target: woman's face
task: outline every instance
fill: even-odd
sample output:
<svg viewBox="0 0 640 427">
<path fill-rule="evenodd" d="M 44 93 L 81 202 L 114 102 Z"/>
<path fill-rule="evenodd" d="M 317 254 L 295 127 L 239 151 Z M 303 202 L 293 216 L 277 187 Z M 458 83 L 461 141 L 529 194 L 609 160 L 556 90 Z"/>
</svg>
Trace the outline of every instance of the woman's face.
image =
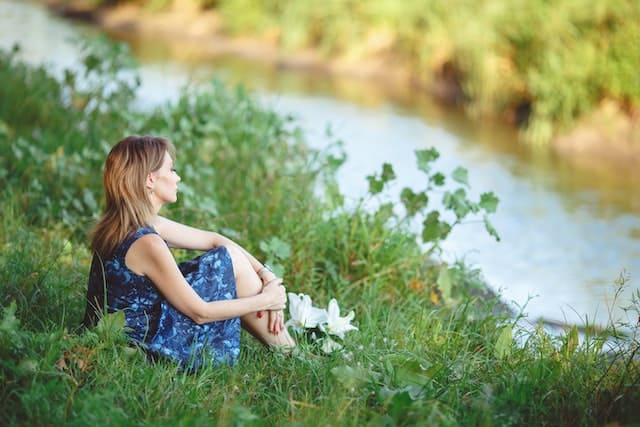
<svg viewBox="0 0 640 427">
<path fill-rule="evenodd" d="M 151 197 L 152 202 L 159 207 L 167 203 L 174 203 L 177 199 L 177 184 L 181 179 L 174 168 L 174 163 L 168 152 L 165 152 L 163 163 L 159 169 L 150 173 L 151 186 L 152 190 Z"/>
</svg>

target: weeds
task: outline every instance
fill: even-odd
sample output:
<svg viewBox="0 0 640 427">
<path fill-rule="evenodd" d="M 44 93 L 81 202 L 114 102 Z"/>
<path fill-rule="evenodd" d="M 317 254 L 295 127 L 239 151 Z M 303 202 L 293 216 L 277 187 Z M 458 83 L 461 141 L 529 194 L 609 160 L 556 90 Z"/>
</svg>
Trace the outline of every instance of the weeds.
<svg viewBox="0 0 640 427">
<path fill-rule="evenodd" d="M 325 170 L 337 168 L 339 156 L 309 150 L 294 122 L 263 109 L 245 91 L 216 85 L 197 91 L 186 91 L 175 103 L 144 113 L 129 110 L 129 94 L 108 96 L 100 108 L 86 110 L 94 102 L 89 91 L 86 105 L 74 104 L 66 94 L 79 91 L 69 74 L 63 83 L 19 62 L 12 53 L 0 53 L 0 73 L 13 84 L 0 86 L 1 183 L 0 260 L 0 424 L 5 425 L 294 425 L 477 425 L 586 425 L 639 422 L 637 403 L 640 399 L 637 324 L 619 325 L 584 335 L 581 343 L 573 329 L 554 337 L 540 329 L 526 335 L 496 297 L 485 291 L 480 273 L 463 264 L 443 265 L 428 257 L 407 225 L 409 218 L 382 204 L 376 209 L 365 209 L 367 199 L 355 207 L 345 208 L 336 189 L 322 198 L 315 195 L 319 179 L 331 186 Z M 84 232 L 99 209 L 101 164 L 108 146 L 127 133 L 153 133 L 169 137 L 178 148 L 177 166 L 183 178 L 179 202 L 167 213 L 179 220 L 229 233 L 262 258 L 274 260 L 284 272 L 290 290 L 311 294 L 316 303 L 325 306 L 330 295 L 355 311 L 358 330 L 344 340 L 344 350 L 324 357 L 303 347 L 289 355 L 271 353 L 245 335 L 238 365 L 185 374 L 165 361 L 152 362 L 127 343 L 119 314 L 105 316 L 96 328 L 84 331 L 78 328 L 84 308 L 85 281 L 90 259 Z M 453 227 L 463 216 L 495 210 L 495 197 L 471 201 L 453 189 L 444 204 Z M 422 193 L 404 194 L 407 213 L 429 216 L 423 197 L 432 198 L 429 187 Z M 383 187 L 392 174 L 385 170 L 369 179 L 374 188 Z M 115 80 L 110 64 L 84 63 Z M 465 189 L 471 179 L 460 169 L 451 178 Z M 637 296 L 628 310 L 637 317 L 639 309 Z M 38 102 L 14 102 L 19 99 L 31 99 L 38 93 Z"/>
</svg>

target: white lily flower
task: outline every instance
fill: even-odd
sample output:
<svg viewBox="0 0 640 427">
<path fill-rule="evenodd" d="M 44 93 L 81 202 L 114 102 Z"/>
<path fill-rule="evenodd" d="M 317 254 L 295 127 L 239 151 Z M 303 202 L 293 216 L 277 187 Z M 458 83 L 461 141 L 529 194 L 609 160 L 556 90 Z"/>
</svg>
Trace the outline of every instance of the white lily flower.
<svg viewBox="0 0 640 427">
<path fill-rule="evenodd" d="M 310 296 L 303 294 L 288 293 L 289 301 L 289 319 L 286 323 L 287 327 L 292 327 L 297 330 L 300 331 L 306 328 L 314 328 L 327 321 L 327 311 L 312 306 L 312 302 Z"/>
<path fill-rule="evenodd" d="M 333 353 L 335 351 L 340 350 L 344 347 L 341 344 L 327 336 L 327 337 L 323 338 L 322 341 L 321 349 L 324 353 L 329 354 Z"/>
<path fill-rule="evenodd" d="M 337 336 L 342 339 L 344 338 L 344 333 L 353 330 L 358 330 L 358 328 L 350 324 L 355 315 L 353 310 L 349 312 L 347 316 L 343 317 L 340 317 L 340 309 L 336 299 L 331 299 L 328 306 L 327 315 L 327 323 L 323 326 L 321 325 L 324 331 L 331 335 Z"/>
</svg>

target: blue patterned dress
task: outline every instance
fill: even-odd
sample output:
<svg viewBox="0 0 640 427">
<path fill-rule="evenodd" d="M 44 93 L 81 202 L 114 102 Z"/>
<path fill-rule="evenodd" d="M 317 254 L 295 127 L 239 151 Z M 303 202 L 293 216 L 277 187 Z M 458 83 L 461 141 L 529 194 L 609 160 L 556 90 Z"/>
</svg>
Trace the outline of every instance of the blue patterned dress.
<svg viewBox="0 0 640 427">
<path fill-rule="evenodd" d="M 156 233 L 153 229 L 142 227 L 125 239 L 115 250 L 110 258 L 104 260 L 94 254 L 90 271 L 87 294 L 87 305 L 83 324 L 87 326 L 95 324 L 101 312 L 112 312 L 124 310 L 129 338 L 153 357 L 165 357 L 190 370 L 207 365 L 215 365 L 225 362 L 233 365 L 239 355 L 240 319 L 236 318 L 199 325 L 173 307 L 159 291 L 149 278 L 135 273 L 126 266 L 125 259 L 126 253 L 135 241 L 146 234 Z M 236 298 L 236 288 L 231 259 L 225 247 L 221 246 L 209 251 L 194 259 L 177 265 L 186 279 L 204 301 L 227 300 Z"/>
</svg>

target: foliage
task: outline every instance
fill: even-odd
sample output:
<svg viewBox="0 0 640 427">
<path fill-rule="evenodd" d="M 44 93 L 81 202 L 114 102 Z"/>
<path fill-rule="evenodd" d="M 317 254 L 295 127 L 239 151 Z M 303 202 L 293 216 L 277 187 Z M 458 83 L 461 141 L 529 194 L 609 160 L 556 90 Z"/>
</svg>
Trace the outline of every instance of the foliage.
<svg viewBox="0 0 640 427">
<path fill-rule="evenodd" d="M 294 121 L 264 109 L 241 88 L 231 89 L 218 85 L 186 91 L 177 101 L 150 112 L 131 111 L 130 104 L 136 83 L 135 76 L 118 73 L 121 48 L 89 46 L 82 71 L 70 71 L 58 82 L 43 69 L 26 66 L 12 52 L 0 52 L 0 88 L 0 210 L 0 425 L 317 425 L 319 419 L 331 425 L 596 424 L 637 422 L 640 374 L 637 324 L 608 325 L 604 331 L 589 329 L 580 337 L 574 329 L 552 336 L 541 328 L 526 333 L 495 296 L 487 294 L 480 273 L 461 263 L 445 266 L 428 257 L 408 225 L 409 218 L 425 213 L 433 192 L 442 188 L 444 209 L 453 215 L 452 227 L 467 214 L 494 211 L 498 200 L 488 193 L 475 203 L 456 189 L 444 190 L 445 175 L 433 170 L 434 151 L 418 152 L 419 166 L 426 174 L 426 190 L 401 195 L 407 214 L 397 214 L 384 203 L 371 210 L 366 203 L 377 199 L 394 175 L 389 166 L 368 178 L 373 194 L 354 207 L 346 207 L 330 174 L 341 162 L 340 154 L 310 151 Z M 90 255 L 84 235 L 100 207 L 100 174 L 105 153 L 114 142 L 129 133 L 155 133 L 169 137 L 178 146 L 178 168 L 182 178 L 178 203 L 167 212 L 174 218 L 230 234 L 262 258 L 271 258 L 282 267 L 290 290 L 311 295 L 322 306 L 332 297 L 359 314 L 343 350 L 324 357 L 301 349 L 290 355 L 269 352 L 246 336 L 238 365 L 186 374 L 164 361 L 152 362 L 125 340 L 121 315 L 106 316 L 95 329 L 79 330 Z M 469 173 L 456 168 L 449 177 L 466 190 Z M 636 318 L 640 309 L 636 299 L 628 310 Z M 319 184 L 330 190 L 321 197 L 315 192 Z"/>
<path fill-rule="evenodd" d="M 75 231 L 82 234 L 89 220 L 95 217 L 100 198 L 101 176 L 101 165 L 112 141 L 127 132 L 130 115 L 126 107 L 133 99 L 139 81 L 133 76 L 124 74 L 133 63 L 124 45 L 113 45 L 102 38 L 80 45 L 84 55 L 82 69 L 78 71 L 65 70 L 63 81 L 57 82 L 43 67 L 31 68 L 17 60 L 18 47 L 11 52 L 0 52 L 0 78 L 4 83 L 0 89 L 0 135 L 0 186 L 14 197 L 17 208 L 29 223 L 45 225 L 53 221 L 64 224 L 68 227 L 78 227 Z"/>
<path fill-rule="evenodd" d="M 424 243 L 432 245 L 430 252 L 439 247 L 439 242 L 445 239 L 454 227 L 462 223 L 469 214 L 475 214 L 484 211 L 483 221 L 487 232 L 499 241 L 498 233 L 488 219 L 488 215 L 496 212 L 499 200 L 492 191 L 481 194 L 478 202 L 474 202 L 468 198 L 465 187 L 469 189 L 468 172 L 464 167 L 457 167 L 451 174 L 452 179 L 463 186 L 452 191 L 448 190 L 444 191 L 442 197 L 442 208 L 429 211 L 422 224 L 421 236 Z M 434 162 L 439 158 L 439 152 L 434 148 L 416 151 L 418 169 L 427 176 L 426 186 L 424 190 L 416 192 L 407 186 L 400 193 L 401 201 L 405 208 L 407 219 L 413 217 L 426 210 L 429 204 L 429 197 L 435 190 L 444 186 L 446 182 L 446 175 L 432 169 Z M 375 195 L 381 193 L 386 185 L 396 177 L 391 164 L 385 163 L 379 176 L 375 175 L 367 176 L 370 194 Z M 387 211 L 389 216 L 393 215 L 393 204 L 387 204 L 379 207 L 379 213 Z M 443 209 L 454 214 L 454 218 L 451 223 L 440 217 Z"/>
<path fill-rule="evenodd" d="M 640 106 L 640 83 L 637 72 L 640 62 L 640 3 L 632 0 L 619 0 L 596 3 L 584 0 L 564 0 L 553 2 L 542 0 L 492 0 L 479 3 L 466 0 L 405 1 L 399 2 L 393 0 L 358 2 L 339 0 L 328 2 L 318 9 L 313 2 L 260 0 L 220 1 L 217 7 L 224 19 L 224 23 L 232 33 L 278 33 L 282 47 L 291 50 L 312 47 L 327 55 L 342 57 L 354 62 L 372 55 L 382 55 L 394 63 L 403 63 L 411 69 L 413 79 L 428 86 L 439 79 L 460 87 L 467 110 L 473 115 L 516 116 L 514 120 L 526 126 L 525 138 L 536 143 L 547 143 L 558 130 L 570 125 L 576 118 L 594 109 L 602 99 L 611 98 L 623 105 Z"/>
<path fill-rule="evenodd" d="M 640 82 L 637 71 L 640 66 L 640 3 L 634 0 L 614 0 L 596 3 L 586 0 L 562 0 L 554 2 L 543 0 L 491 0 L 480 3 L 464 0 L 401 1 L 387 0 L 370 1 L 332 0 L 319 7 L 312 1 L 248 0 L 191 0 L 203 9 L 212 9 L 221 15 L 226 31 L 233 35 L 274 36 L 285 52 L 312 48 L 326 56 L 354 63 L 373 58 L 409 69 L 412 81 L 428 87 L 447 85 L 445 98 L 454 103 L 462 103 L 471 115 L 505 117 L 523 128 L 522 139 L 537 144 L 547 144 L 555 135 L 571 126 L 579 118 L 596 109 L 602 100 L 613 99 L 625 112 L 640 108 Z M 152 10 L 167 8 L 172 0 L 128 0 Z M 115 4 L 114 0 L 93 0 L 94 6 Z"/>
</svg>

